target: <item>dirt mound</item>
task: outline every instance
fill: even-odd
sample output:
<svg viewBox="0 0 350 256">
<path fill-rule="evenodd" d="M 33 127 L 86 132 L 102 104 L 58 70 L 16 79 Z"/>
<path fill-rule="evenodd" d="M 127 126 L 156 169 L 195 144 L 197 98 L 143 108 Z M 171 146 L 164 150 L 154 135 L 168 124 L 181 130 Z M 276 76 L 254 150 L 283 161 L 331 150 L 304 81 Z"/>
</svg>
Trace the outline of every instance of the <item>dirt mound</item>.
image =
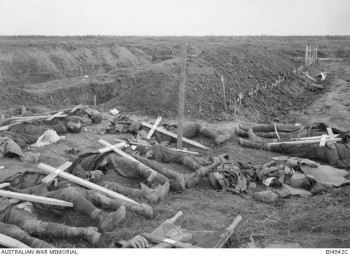
<svg viewBox="0 0 350 256">
<path fill-rule="evenodd" d="M 221 75 L 224 76 L 226 91 L 227 106 L 231 105 L 229 112 L 236 110 L 235 116 L 241 115 L 255 121 L 269 121 L 278 116 L 285 115 L 290 109 L 303 107 L 308 101 L 308 92 L 314 89 L 306 85 L 308 84 L 291 73 L 295 64 L 285 56 L 263 50 L 257 47 L 248 46 L 244 47 L 224 46 L 207 48 L 195 57 L 190 56 L 187 61 L 187 73 L 185 111 L 186 117 L 209 118 L 220 118 L 224 108 Z M 179 77 L 178 59 L 174 58 L 163 62 L 155 64 L 149 69 L 133 75 L 135 83 L 105 104 L 106 108 L 118 107 L 130 111 L 138 111 L 142 114 L 152 115 L 177 116 Z M 268 89 L 264 91 L 260 90 L 258 94 L 252 97 L 247 96 L 249 92 L 256 88 L 258 83 L 260 87 L 266 84 L 270 85 L 284 75 L 288 76 L 282 85 Z M 241 106 L 236 102 L 240 92 L 244 95 Z"/>
<path fill-rule="evenodd" d="M 48 44 L 43 44 L 39 43 L 23 45 L 19 44 L 4 45 L 0 47 L 0 85 L 25 85 L 33 83 L 39 83 L 57 79 L 61 79 L 88 74 L 88 75 L 106 72 L 116 68 L 135 67 L 149 62 L 148 56 L 138 49 L 132 49 L 130 50 L 115 43 L 92 45 L 87 42 L 78 44 L 76 43 L 54 43 Z"/>
</svg>

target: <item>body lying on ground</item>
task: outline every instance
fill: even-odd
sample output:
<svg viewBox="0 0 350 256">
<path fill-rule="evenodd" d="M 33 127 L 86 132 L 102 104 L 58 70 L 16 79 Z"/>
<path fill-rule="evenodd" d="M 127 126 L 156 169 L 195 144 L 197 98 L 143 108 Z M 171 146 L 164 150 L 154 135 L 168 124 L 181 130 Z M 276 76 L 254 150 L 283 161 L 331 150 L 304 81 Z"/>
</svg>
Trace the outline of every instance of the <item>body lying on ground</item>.
<svg viewBox="0 0 350 256">
<path fill-rule="evenodd" d="M 190 139 L 200 135 L 203 135 L 214 140 L 216 144 L 220 144 L 230 139 L 234 134 L 234 130 L 227 134 L 223 135 L 218 135 L 216 132 L 202 124 L 197 123 L 193 122 L 185 122 L 183 125 L 183 137 Z M 122 115 L 122 118 L 118 118 L 113 123 L 112 127 L 108 128 L 111 133 L 118 132 L 128 132 L 140 135 L 140 138 L 146 139 L 147 134 L 150 129 L 147 127 L 143 127 L 141 123 L 137 122 L 134 122 L 127 117 Z M 155 131 L 153 136 L 158 142 L 163 144 L 173 142 L 177 140 L 170 136 L 164 134 L 158 131 Z M 173 133 L 177 134 L 177 124 L 172 124 L 170 125 L 166 124 L 159 127 L 169 131 Z"/>
<path fill-rule="evenodd" d="M 162 152 L 170 152 L 174 159 L 170 158 L 171 162 L 186 162 L 188 167 L 190 167 L 195 172 L 190 175 L 185 175 L 163 166 L 154 161 L 135 154 L 132 156 L 140 162 L 133 161 L 127 158 L 121 156 L 113 152 L 102 153 L 96 152 L 83 153 L 79 155 L 77 159 L 73 160 L 73 164 L 68 171 L 77 176 L 84 178 L 89 177 L 93 171 L 94 172 L 99 171 L 100 176 L 105 170 L 110 169 L 125 177 L 132 178 L 141 178 L 146 179 L 150 182 L 155 182 L 161 185 L 156 191 L 146 190 L 147 186 L 143 186 L 144 189 L 138 190 L 127 188 L 122 186 L 116 182 L 108 181 L 101 181 L 96 184 L 98 184 L 119 193 L 126 195 L 137 195 L 145 198 L 153 203 L 157 202 L 169 192 L 169 182 L 171 188 L 175 190 L 186 188 L 190 188 L 197 184 L 203 176 L 217 165 L 217 163 L 212 163 L 208 166 L 203 166 L 199 164 L 191 158 L 187 157 L 180 153 L 172 151 L 162 146 L 158 145 L 154 148 L 162 149 Z M 156 172 L 151 171 L 152 168 Z"/>
<path fill-rule="evenodd" d="M 55 186 L 52 184 L 47 188 L 48 192 L 44 189 L 42 189 L 44 185 L 40 183 L 42 179 L 48 175 L 41 172 L 24 171 L 26 172 L 19 172 L 11 176 L 1 180 L 1 182 L 9 182 L 10 186 L 9 189 L 13 191 L 28 193 L 39 195 L 39 194 L 44 192 L 45 196 L 68 201 L 71 200 L 75 201 L 78 199 L 75 198 L 82 198 L 81 202 L 76 201 L 80 206 L 81 204 L 89 206 L 91 209 L 95 209 L 95 205 L 105 209 L 116 210 L 121 206 L 125 207 L 126 210 L 134 212 L 149 218 L 153 218 L 153 208 L 146 204 L 134 205 L 117 199 L 113 199 L 104 195 L 99 192 L 87 189 L 86 189 L 75 183 L 59 177 L 56 178 Z M 69 189 L 71 192 L 72 196 L 69 196 Z M 82 209 L 85 207 L 78 207 L 78 209 Z M 89 212 L 85 211 L 88 216 Z"/>
<path fill-rule="evenodd" d="M 327 133 L 327 125 L 323 123 L 315 123 L 310 126 L 306 126 L 289 124 L 274 123 L 272 124 L 268 124 L 246 125 L 240 124 L 236 131 L 236 135 L 243 137 L 250 137 L 249 130 L 252 129 L 252 131 L 258 138 L 271 139 L 275 139 L 286 140 L 299 138 L 304 137 L 316 136 L 320 136 L 323 134 Z M 334 134 L 344 134 L 344 132 L 336 128 L 331 127 Z"/>
<path fill-rule="evenodd" d="M 34 213 L 35 210 L 29 202 L 20 202 L 16 199 L 0 198 L 0 233 L 13 238 L 33 248 L 55 248 L 52 245 L 40 239 L 41 237 L 64 238 L 74 238 L 81 237 L 88 241 L 92 245 L 97 246 L 101 238 L 101 235 L 95 227 L 73 227 L 61 224 L 55 222 L 45 221 L 38 217 L 37 218 L 37 213 Z M 137 247 L 148 247 L 147 240 L 140 236 L 136 236 L 123 246 L 124 248 Z M 104 223 L 114 226 L 115 218 L 110 218 L 108 222 L 113 222 L 111 223 Z M 123 217 L 123 210 L 120 210 L 119 217 Z M 49 208 L 46 208 L 46 213 L 50 214 Z M 57 209 L 53 209 L 52 213 L 56 214 Z"/>
<path fill-rule="evenodd" d="M 298 144 L 298 145 L 283 143 L 276 144 L 260 142 L 246 140 L 239 138 L 239 145 L 246 147 L 267 150 L 271 151 L 285 154 L 289 156 L 304 158 L 321 161 L 335 167 L 340 168 L 350 168 L 350 140 L 348 136 L 344 136 L 343 143 L 326 142 L 326 146 L 320 148 L 319 144 Z"/>
</svg>

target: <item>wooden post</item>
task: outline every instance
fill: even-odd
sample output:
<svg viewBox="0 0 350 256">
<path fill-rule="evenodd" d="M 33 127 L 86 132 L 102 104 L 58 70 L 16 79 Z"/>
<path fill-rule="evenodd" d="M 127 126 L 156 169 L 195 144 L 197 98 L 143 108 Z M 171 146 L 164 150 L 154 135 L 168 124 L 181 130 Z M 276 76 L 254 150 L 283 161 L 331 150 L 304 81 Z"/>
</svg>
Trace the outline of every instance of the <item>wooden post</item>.
<svg viewBox="0 0 350 256">
<path fill-rule="evenodd" d="M 318 58 L 317 54 L 318 50 L 318 45 L 316 45 L 315 53 L 315 57 L 316 63 L 318 62 Z"/>
<path fill-rule="evenodd" d="M 221 79 L 223 90 L 224 104 L 225 112 L 227 112 L 226 97 L 225 92 L 225 88 L 224 79 L 223 75 L 221 75 Z"/>
<path fill-rule="evenodd" d="M 308 56 L 309 52 L 308 48 L 309 46 L 307 43 L 306 47 L 305 56 L 305 66 L 308 66 L 308 62 L 309 58 Z"/>
<path fill-rule="evenodd" d="M 178 118 L 177 145 L 177 149 L 182 149 L 182 142 L 183 130 L 184 110 L 184 103 L 186 76 L 186 58 L 187 46 L 187 42 L 182 42 L 181 45 L 181 54 L 180 75 L 180 80 L 179 97 Z"/>
<path fill-rule="evenodd" d="M 96 95 L 94 95 L 94 106 L 96 106 Z"/>
<path fill-rule="evenodd" d="M 309 56 L 308 54 L 309 58 L 309 62 L 308 60 L 309 66 L 312 64 L 312 46 L 309 45 Z"/>
</svg>

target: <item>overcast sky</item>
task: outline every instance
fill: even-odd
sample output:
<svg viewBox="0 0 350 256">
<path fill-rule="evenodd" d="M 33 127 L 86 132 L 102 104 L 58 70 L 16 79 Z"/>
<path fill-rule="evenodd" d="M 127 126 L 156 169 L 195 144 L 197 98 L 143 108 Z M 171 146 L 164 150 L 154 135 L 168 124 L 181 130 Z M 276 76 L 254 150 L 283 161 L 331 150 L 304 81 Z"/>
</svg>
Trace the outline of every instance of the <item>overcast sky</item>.
<svg viewBox="0 0 350 256">
<path fill-rule="evenodd" d="M 205 35 L 350 35 L 350 0 L 0 0 L 0 35 L 192 35 L 196 36 Z"/>
</svg>

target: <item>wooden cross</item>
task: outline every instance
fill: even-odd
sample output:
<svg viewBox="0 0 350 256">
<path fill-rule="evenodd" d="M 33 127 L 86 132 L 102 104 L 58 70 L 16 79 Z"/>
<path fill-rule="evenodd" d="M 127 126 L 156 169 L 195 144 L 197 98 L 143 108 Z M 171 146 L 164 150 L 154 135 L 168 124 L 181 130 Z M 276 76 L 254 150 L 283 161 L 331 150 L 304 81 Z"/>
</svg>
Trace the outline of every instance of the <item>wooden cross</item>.
<svg viewBox="0 0 350 256">
<path fill-rule="evenodd" d="M 210 149 L 206 147 L 199 143 L 188 139 L 184 137 L 183 136 L 182 140 L 187 143 L 204 149 L 208 149 L 208 150 Z M 154 129 L 162 133 L 177 139 L 177 135 L 164 129 L 157 127 Z M 153 127 L 152 125 L 145 122 L 142 122 L 142 125 L 148 127 L 148 128 L 152 128 Z"/>
<path fill-rule="evenodd" d="M 124 152 L 116 147 L 113 147 L 113 145 L 107 142 L 102 139 L 101 138 L 98 142 L 103 145 L 107 147 L 110 147 L 111 149 L 112 150 L 118 154 L 132 161 L 137 162 L 142 166 L 144 166 L 148 169 L 154 174 L 159 174 L 156 171 L 150 168 L 144 164 L 140 162 L 128 154 Z M 149 178 L 150 179 L 154 177 L 154 175 L 150 175 L 148 178 L 149 183 L 150 182 Z"/>
<path fill-rule="evenodd" d="M 320 141 L 319 147 L 324 147 L 326 142 L 326 140 L 328 136 L 329 135 L 323 134 Z"/>
<path fill-rule="evenodd" d="M 58 173 L 58 177 L 59 176 L 82 186 L 99 192 L 106 195 L 119 200 L 139 206 L 140 205 L 139 203 L 120 194 L 105 188 L 93 183 L 68 173 L 65 172 L 62 172 Z M 55 172 L 57 168 L 55 168 L 46 164 L 42 163 L 41 163 L 37 166 L 41 169 L 49 173 Z"/>
<path fill-rule="evenodd" d="M 49 121 L 65 113 L 62 111 L 59 112 L 53 115 L 48 118 L 47 117 L 47 121 Z"/>
<path fill-rule="evenodd" d="M 156 127 L 158 126 L 162 119 L 161 115 L 160 117 L 159 115 L 153 126 L 147 135 L 147 139 L 150 139 L 152 136 L 154 132 Z"/>
<path fill-rule="evenodd" d="M 42 179 L 41 182 L 44 183 L 48 184 L 49 183 L 58 176 L 60 172 L 62 172 L 68 168 L 72 165 L 72 162 L 66 161 L 68 162 L 66 162 L 55 170 L 55 171 L 51 173 Z"/>
<path fill-rule="evenodd" d="M 331 140 L 332 139 L 336 137 L 334 135 L 331 127 L 327 127 L 326 129 L 327 129 L 328 134 Z"/>
</svg>

